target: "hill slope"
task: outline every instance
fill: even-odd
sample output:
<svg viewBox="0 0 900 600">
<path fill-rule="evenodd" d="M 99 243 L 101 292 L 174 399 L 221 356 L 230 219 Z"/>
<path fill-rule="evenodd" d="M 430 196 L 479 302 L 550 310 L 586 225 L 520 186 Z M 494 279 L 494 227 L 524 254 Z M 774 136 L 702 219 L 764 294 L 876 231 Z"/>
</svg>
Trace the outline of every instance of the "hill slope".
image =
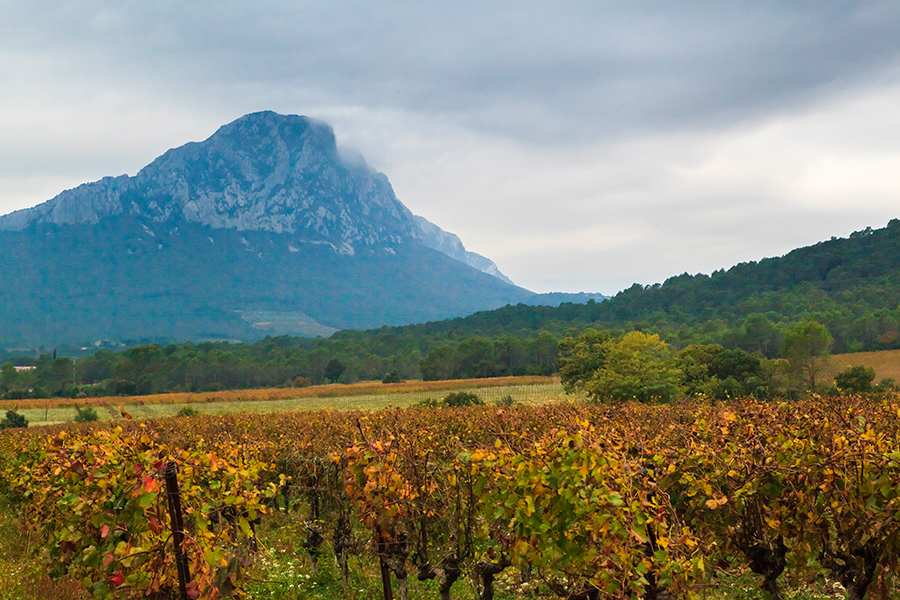
<svg viewBox="0 0 900 600">
<path fill-rule="evenodd" d="M 256 339 L 267 334 L 326 334 L 341 328 L 365 328 L 441 319 L 516 302 L 532 294 L 509 283 L 489 260 L 466 251 L 457 237 L 413 215 L 396 197 L 386 177 L 358 161 L 346 160 L 339 154 L 331 127 L 306 118 L 265 112 L 248 115 L 222 128 L 205 141 L 172 149 L 133 176 L 110 177 L 64 192 L 42 205 L 0 217 L 0 255 L 7 266 L 0 273 L 0 344 L 28 346 L 110 340 Z"/>
<path fill-rule="evenodd" d="M 900 348 L 900 220 L 894 219 L 884 228 L 857 232 L 846 238 L 836 238 L 792 251 L 784 256 L 746 263 L 707 275 L 679 275 L 659 284 L 644 286 L 637 284 L 604 301 L 581 304 L 565 303 L 557 307 L 519 304 L 445 321 L 390 329 L 396 336 L 442 340 L 462 339 L 474 335 L 494 338 L 511 335 L 530 337 L 543 330 L 557 337 L 589 327 L 619 330 L 639 329 L 660 335 L 679 348 L 692 343 L 716 343 L 777 356 L 783 333 L 791 324 L 805 318 L 814 318 L 827 326 L 835 339 L 835 352 Z M 340 332 L 337 337 L 361 341 L 381 334 L 375 332 Z"/>
</svg>

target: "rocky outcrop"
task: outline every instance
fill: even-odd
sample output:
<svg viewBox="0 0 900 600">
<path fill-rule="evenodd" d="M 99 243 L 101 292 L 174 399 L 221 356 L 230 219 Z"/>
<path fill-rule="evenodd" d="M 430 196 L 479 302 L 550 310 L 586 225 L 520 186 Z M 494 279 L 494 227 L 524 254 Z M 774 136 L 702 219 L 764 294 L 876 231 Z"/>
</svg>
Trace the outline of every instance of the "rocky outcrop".
<svg viewBox="0 0 900 600">
<path fill-rule="evenodd" d="M 510 279 L 500 272 L 495 263 L 482 255 L 466 250 L 459 237 L 442 229 L 421 216 L 414 216 L 414 220 L 419 229 L 413 235 L 427 246 L 483 272 L 494 276 L 508 283 L 513 283 Z"/>
<path fill-rule="evenodd" d="M 106 177 L 97 182 L 85 184 L 63 192 L 51 200 L 29 209 L 19 210 L 0 217 L 0 230 L 20 231 L 33 223 L 50 223 L 60 225 L 71 225 L 84 223 L 95 224 L 105 217 L 121 214 L 123 209 L 120 199 L 122 192 L 132 186 L 130 177 L 124 175 L 117 177 Z"/>
<path fill-rule="evenodd" d="M 41 205 L 0 217 L 0 230 L 20 231 L 33 224 L 95 224 L 108 217 L 126 214 L 141 220 L 150 231 L 155 224 L 182 220 L 217 229 L 269 232 L 292 235 L 290 249 L 304 243 L 327 244 L 341 254 L 353 254 L 362 248 L 391 250 L 413 239 L 470 266 L 511 283 L 489 259 L 466 251 L 458 237 L 414 215 L 397 199 L 387 177 L 369 168 L 362 160 L 344 160 L 338 151 L 333 130 L 327 124 L 300 116 L 261 112 L 250 114 L 220 128 L 207 140 L 171 149 L 134 176 L 109 177 L 65 191 Z"/>
</svg>

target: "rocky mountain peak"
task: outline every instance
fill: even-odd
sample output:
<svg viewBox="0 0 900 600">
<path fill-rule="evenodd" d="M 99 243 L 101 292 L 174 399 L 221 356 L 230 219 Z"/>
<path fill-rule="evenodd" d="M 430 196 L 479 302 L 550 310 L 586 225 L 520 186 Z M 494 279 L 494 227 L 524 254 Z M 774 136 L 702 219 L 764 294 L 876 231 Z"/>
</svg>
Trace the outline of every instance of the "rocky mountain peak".
<svg viewBox="0 0 900 600">
<path fill-rule="evenodd" d="M 182 220 L 218 229 L 269 232 L 290 235 L 290 248 L 305 243 L 328 244 L 338 253 L 353 254 L 361 248 L 391 248 L 412 239 L 507 281 L 489 259 L 465 251 L 459 238 L 414 215 L 397 199 L 387 177 L 368 167 L 363 160 L 345 160 L 339 153 L 331 126 L 307 117 L 265 111 L 249 114 L 223 126 L 203 142 L 194 142 L 169 150 L 133 176 L 109 177 L 65 191 L 41 205 L 0 217 L 0 230 L 21 230 L 32 224 L 49 223 L 58 225 L 95 224 L 112 215 L 130 215 L 147 225 Z"/>
<path fill-rule="evenodd" d="M 271 111 L 245 116 L 221 128 L 204 142 L 189 144 L 169 151 L 139 172 L 134 180 L 145 201 L 143 206 L 135 205 L 133 210 L 145 212 L 155 220 L 169 219 L 173 214 L 209 227 L 294 234 L 299 242 L 329 243 L 340 251 L 349 252 L 360 246 L 392 245 L 411 235 L 415 228 L 411 226 L 412 214 L 397 199 L 386 177 L 358 163 L 348 164 L 339 155 L 331 126 L 304 117 L 279 115 Z"/>
</svg>

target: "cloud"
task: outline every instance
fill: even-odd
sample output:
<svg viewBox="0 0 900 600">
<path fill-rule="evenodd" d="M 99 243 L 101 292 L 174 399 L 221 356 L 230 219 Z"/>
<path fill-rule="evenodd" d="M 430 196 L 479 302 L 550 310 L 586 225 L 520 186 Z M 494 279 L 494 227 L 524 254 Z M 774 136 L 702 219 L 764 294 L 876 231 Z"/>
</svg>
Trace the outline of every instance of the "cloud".
<svg viewBox="0 0 900 600">
<path fill-rule="evenodd" d="M 900 83 L 886 86 L 877 85 L 791 113 L 779 113 L 718 130 L 667 132 L 549 152 L 493 135 L 477 134 L 447 125 L 431 129 L 424 123 L 402 123 L 399 116 L 348 111 L 332 120 L 358 120 L 381 128 L 367 132 L 372 139 L 389 139 L 388 131 L 396 132 L 390 156 L 404 163 L 386 165 L 398 196 L 414 211 L 461 235 L 469 248 L 492 258 L 513 280 L 530 289 L 615 292 L 636 282 L 653 283 L 682 272 L 708 272 L 745 261 L 784 254 L 794 248 L 871 226 L 881 226 L 895 216 L 900 186 L 900 120 L 891 107 L 900 105 Z M 338 130 L 357 131 L 350 121 Z M 363 138 L 350 141 L 365 146 Z"/>
<path fill-rule="evenodd" d="M 113 2 L 15 6 L 15 19 L 7 19 L 5 47 L 51 57 L 90 86 L 106 84 L 156 86 L 188 98 L 217 89 L 285 99 L 394 109 L 416 114 L 453 115 L 464 125 L 542 143 L 564 143 L 632 131 L 714 125 L 796 103 L 867 78 L 897 56 L 900 7 L 894 3 L 829 3 L 813 5 L 777 3 L 553 3 L 523 2 L 427 4 L 315 3 L 225 1 L 214 4 Z"/>
<path fill-rule="evenodd" d="M 604 3 L 578 2 L 406 3 L 243 1 L 199 3 L 94 0 L 82 3 L 0 3 L 0 213 L 35 204 L 65 188 L 108 175 L 133 174 L 171 146 L 208 137 L 219 126 L 249 112 L 266 109 L 318 117 L 333 124 L 339 142 L 362 153 L 368 163 L 388 175 L 401 199 L 415 212 L 459 235 L 470 249 L 493 258 L 514 281 L 537 291 L 615 291 L 636 281 L 651 283 L 683 271 L 710 271 L 895 218 L 900 125 L 899 105 L 900 5 L 894 2 L 755 3 L 663 2 Z"/>
</svg>

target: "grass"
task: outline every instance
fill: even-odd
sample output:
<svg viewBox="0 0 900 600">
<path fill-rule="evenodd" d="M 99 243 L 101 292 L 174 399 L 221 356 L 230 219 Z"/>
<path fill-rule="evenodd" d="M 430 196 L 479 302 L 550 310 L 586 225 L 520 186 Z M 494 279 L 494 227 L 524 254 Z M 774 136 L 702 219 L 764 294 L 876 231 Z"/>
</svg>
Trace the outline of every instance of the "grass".
<svg viewBox="0 0 900 600">
<path fill-rule="evenodd" d="M 280 512 L 269 519 L 259 531 L 264 546 L 253 568 L 253 577 L 266 583 L 253 583 L 249 586 L 247 600 L 345 600 L 363 598 L 376 600 L 382 597 L 381 582 L 376 560 L 368 547 L 362 548 L 359 556 L 350 559 L 350 580 L 345 588 L 335 561 L 326 553 L 319 559 L 316 575 L 312 571 L 312 563 L 300 543 L 305 537 L 302 520 L 296 515 Z M 760 589 L 761 578 L 749 572 L 731 575 L 716 571 L 711 573 L 708 587 L 695 593 L 696 600 L 763 600 L 767 598 Z M 535 579 L 521 584 L 521 573 L 511 566 L 500 574 L 495 582 L 495 600 L 531 600 L 556 598 L 557 596 Z M 784 586 L 785 600 L 836 600 L 845 597 L 842 588 L 826 583 L 808 585 Z M 411 566 L 408 578 L 410 600 L 432 600 L 438 597 L 436 581 L 418 582 L 414 570 Z M 452 587 L 452 597 L 457 600 L 478 600 L 478 592 L 472 579 L 464 574 Z M 397 593 L 396 580 L 393 580 L 395 598 Z"/>
<path fill-rule="evenodd" d="M 883 350 L 885 351 L 865 352 L 832 355 L 822 381 L 833 380 L 834 376 L 852 366 L 868 366 L 873 368 L 876 374 L 875 383 L 879 382 L 882 378 L 891 377 L 900 383 L 900 350 Z"/>
<path fill-rule="evenodd" d="M 78 399 L 60 398 L 8 400 L 0 400 L 0 410 L 9 410 L 17 407 L 21 409 L 38 409 L 81 406 L 93 406 L 129 404 L 155 405 L 160 404 L 185 404 L 190 403 L 275 400 L 309 398 L 335 398 L 372 395 L 385 395 L 463 389 L 534 385 L 559 382 L 558 378 L 539 376 L 522 376 L 459 380 L 425 381 L 416 380 L 390 384 L 372 381 L 349 384 L 332 384 L 295 388 L 272 388 L 199 392 L 178 392 L 138 396 L 116 396 Z"/>
<path fill-rule="evenodd" d="M 327 552 L 327 543 L 322 547 L 325 551 L 314 574 L 310 558 L 301 546 L 305 535 L 300 514 L 279 512 L 264 521 L 259 530 L 261 549 L 249 574 L 255 580 L 246 585 L 247 600 L 346 600 L 363 598 L 376 600 L 382 597 L 381 583 L 376 561 L 368 545 L 362 545 L 357 556 L 350 557 L 350 585 L 344 586 L 334 560 Z M 65 578 L 53 582 L 44 574 L 38 553 L 39 540 L 23 535 L 11 507 L 3 502 L 0 506 L 0 600 L 87 600 L 90 596 L 77 581 Z M 749 572 L 736 575 L 729 575 L 716 571 L 711 573 L 708 587 L 695 593 L 696 600 L 762 600 L 766 597 L 759 589 L 759 577 Z M 509 568 L 499 575 L 495 584 L 495 600 L 527 600 L 548 599 L 557 597 L 535 580 L 519 584 L 520 573 L 514 568 Z M 785 600 L 836 600 L 844 597 L 843 589 L 829 583 L 784 585 Z M 418 582 L 411 566 L 408 580 L 410 600 L 434 600 L 438 595 L 436 581 Z M 476 600 L 478 596 L 473 580 L 465 575 L 452 587 L 452 597 L 457 600 Z"/>
<path fill-rule="evenodd" d="M 452 390 L 466 389 L 474 392 L 488 404 L 499 404 L 508 396 L 519 404 L 538 404 L 575 398 L 565 394 L 560 384 L 548 378 L 540 378 L 536 383 L 521 383 L 514 378 L 505 378 L 498 382 L 506 385 L 484 385 L 485 380 L 468 380 L 468 387 L 463 386 L 464 381 L 455 381 L 444 387 L 417 383 L 340 386 L 317 386 L 320 395 L 310 394 L 316 388 L 302 388 L 293 392 L 307 391 L 303 396 L 268 399 L 241 399 L 225 400 L 215 395 L 195 396 L 184 402 L 144 402 L 145 397 L 131 397 L 118 402 L 105 402 L 96 406 L 101 420 L 122 419 L 118 406 L 134 418 L 150 418 L 176 415 L 185 406 L 204 414 L 218 414 L 238 412 L 255 413 L 282 411 L 329 409 L 346 410 L 358 409 L 375 410 L 390 407 L 408 407 L 428 399 L 440 399 Z M 32 426 L 74 421 L 76 408 L 69 401 L 39 408 L 19 408 L 18 412 L 26 417 Z M 348 395 L 337 395 L 341 391 L 349 391 Z"/>
<path fill-rule="evenodd" d="M 9 505 L 4 502 L 0 506 L 0 600 L 86 600 L 91 596 L 83 590 L 79 582 L 73 580 L 53 581 L 45 574 L 37 554 L 40 540 L 23 534 L 21 530 L 15 513 Z"/>
</svg>

